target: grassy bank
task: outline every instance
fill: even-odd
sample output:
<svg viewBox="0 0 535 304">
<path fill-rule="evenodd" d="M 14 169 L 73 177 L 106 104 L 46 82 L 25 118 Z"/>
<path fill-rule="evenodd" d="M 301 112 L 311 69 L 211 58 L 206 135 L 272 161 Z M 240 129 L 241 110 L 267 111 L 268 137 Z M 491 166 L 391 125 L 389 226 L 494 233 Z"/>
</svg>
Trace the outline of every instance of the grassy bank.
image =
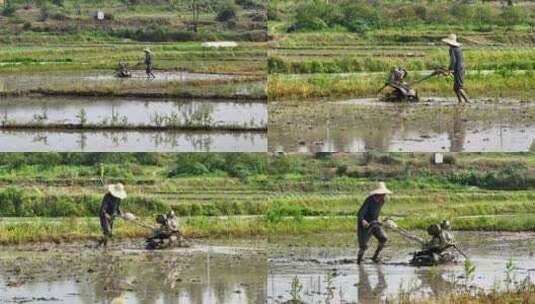
<svg viewBox="0 0 535 304">
<path fill-rule="evenodd" d="M 264 36 L 261 32 L 265 25 L 264 4 L 259 1 L 243 1 L 238 4 L 217 0 L 199 4 L 194 9 L 189 1 L 157 1 L 153 0 L 127 1 L 112 0 L 103 2 L 66 0 L 54 1 L 28 1 L 10 0 L 2 11 L 1 24 L 4 43 L 23 43 L 58 42 L 67 40 L 72 42 L 89 41 L 95 42 L 108 40 L 115 41 L 126 40 L 149 41 L 180 41 L 203 40 L 262 40 Z M 103 13 L 103 19 L 98 19 L 98 10 Z"/>
<path fill-rule="evenodd" d="M 16 244 L 32 242 L 66 242 L 78 240 L 97 240 L 102 236 L 99 222 L 97 218 L 81 218 L 74 217 L 61 219 L 46 219 L 42 218 L 30 221 L 23 221 L 17 222 L 16 219 L 0 222 L 0 244 Z M 186 238 L 212 238 L 216 239 L 223 238 L 242 238 L 254 236 L 265 235 L 265 228 L 261 221 L 253 219 L 244 219 L 237 217 L 231 217 L 223 219 L 202 217 L 192 217 L 180 220 L 181 230 Z M 148 229 L 125 222 L 119 219 L 114 229 L 114 235 L 115 239 L 148 237 L 152 232 Z M 142 220 L 155 226 L 152 217 Z"/>
<path fill-rule="evenodd" d="M 157 71 L 185 71 L 203 73 L 218 73 L 252 75 L 264 75 L 266 55 L 265 44 L 266 38 L 264 4 L 258 1 L 242 1 L 237 3 L 224 1 L 211 1 L 193 8 L 190 1 L 157 1 L 153 0 L 96 2 L 83 0 L 39 1 L 10 0 L 0 8 L 0 40 L 3 46 L 0 52 L 0 74 L 22 76 L 26 73 L 87 71 L 106 70 L 111 74 L 120 62 L 125 63 L 132 70 L 144 70 L 144 48 L 150 48 L 153 53 L 153 68 Z M 238 46 L 231 48 L 214 48 L 201 46 L 203 41 L 230 40 L 238 42 Z M 104 13 L 104 20 L 98 20 L 97 11 Z"/>
<path fill-rule="evenodd" d="M 268 99 L 275 101 L 300 100 L 317 100 L 323 98 L 355 98 L 376 97 L 380 88 L 384 85 L 386 75 L 380 75 L 372 76 L 315 74 L 313 76 L 300 78 L 300 77 L 281 75 L 270 75 L 268 82 Z M 526 100 L 534 99 L 535 93 L 533 86 L 535 82 L 535 73 L 530 72 L 519 74 L 508 73 L 502 74 L 468 74 L 465 81 L 466 90 L 472 98 L 497 99 L 501 97 L 508 97 Z M 452 88 L 453 84 L 451 79 L 442 77 L 436 77 L 415 86 L 420 97 L 431 96 L 455 96 Z"/>
<path fill-rule="evenodd" d="M 133 212 L 152 225 L 154 215 L 173 209 L 180 217 L 184 232 L 191 237 L 227 237 L 305 234 L 332 232 L 353 232 L 355 225 L 355 216 L 368 191 L 373 188 L 377 180 L 384 180 L 394 192 L 383 209 L 383 216 L 392 218 L 407 229 L 424 229 L 431 223 L 448 218 L 456 230 L 529 231 L 535 229 L 534 213 L 535 158 L 533 154 L 467 153 L 446 155 L 445 165 L 432 165 L 430 154 L 341 154 L 325 158 L 317 158 L 311 155 L 296 155 L 267 158 L 265 154 L 134 154 L 78 153 L 8 154 L 0 157 L 0 234 L 4 243 L 48 240 L 94 239 L 100 234 L 96 215 L 104 190 L 101 179 L 106 183 L 125 182 L 129 196 L 122 204 L 124 210 Z M 117 238 L 146 236 L 147 231 L 118 220 Z"/>
<path fill-rule="evenodd" d="M 265 79 L 261 76 L 257 77 L 243 77 L 227 79 L 222 79 L 187 81 L 132 81 L 112 80 L 107 82 L 95 83 L 87 82 L 44 85 L 36 87 L 24 87 L 8 90 L 0 91 L 0 96 L 9 97 L 32 96 L 47 96 L 112 97 L 135 98 L 188 98 L 222 100 L 266 100 L 265 83 Z"/>
<path fill-rule="evenodd" d="M 107 70 L 114 70 L 119 62 L 123 62 L 132 70 L 144 70 L 143 62 L 144 58 L 143 50 L 149 46 L 153 52 L 153 66 L 156 71 L 185 71 L 201 73 L 215 73 L 261 75 L 266 72 L 266 58 L 265 43 L 259 42 L 240 42 L 236 48 L 207 48 L 202 46 L 200 42 L 158 42 L 152 43 L 126 42 L 109 43 L 111 42 L 93 43 L 83 43 L 67 44 L 63 43 L 44 45 L 9 45 L 0 50 L 0 74 L 11 74 L 16 73 L 22 76 L 26 73 L 33 72 Z"/>
<path fill-rule="evenodd" d="M 269 73 L 277 74 L 341 73 L 364 72 L 389 72 L 393 66 L 401 66 L 409 71 L 432 70 L 438 67 L 448 67 L 449 59 L 447 46 L 421 46 L 415 45 L 411 46 L 387 47 L 381 48 L 370 46 L 349 45 L 346 49 L 329 48 L 329 47 L 314 49 L 305 46 L 301 49 L 295 48 L 276 50 L 271 50 L 268 62 Z M 509 71 L 520 70 L 533 70 L 535 66 L 533 62 L 535 52 L 532 48 L 484 47 L 471 46 L 464 48 L 464 56 L 466 63 L 466 69 L 470 71 L 491 70 Z M 280 57 L 276 55 L 280 53 Z"/>
<path fill-rule="evenodd" d="M 333 4 L 320 0 L 306 0 L 295 2 L 281 0 L 271 2 L 268 11 L 269 18 L 270 48 L 268 59 L 268 70 L 271 75 L 268 85 L 270 99 L 279 101 L 309 99 L 375 96 L 386 76 L 362 75 L 356 77 L 339 74 L 361 72 L 388 72 L 395 66 L 403 67 L 413 75 L 417 71 L 446 67 L 449 63 L 447 48 L 440 40 L 451 33 L 456 33 L 463 46 L 466 68 L 472 75 L 467 76 L 466 87 L 468 94 L 477 97 L 495 97 L 504 96 L 533 98 L 533 76 L 533 35 L 532 26 L 535 18 L 532 12 L 533 3 L 528 1 L 516 2 L 514 6 L 504 6 L 492 1 L 455 4 L 445 1 L 437 1 L 431 4 L 420 1 L 399 3 L 389 2 L 374 4 L 364 2 L 340 1 Z M 434 79 L 420 84 L 416 87 L 421 96 L 430 95 L 445 95 L 451 93 L 451 82 Z M 286 74 L 309 74 L 305 79 L 297 79 Z M 504 75 L 513 75 L 518 70 L 531 71 L 525 74 L 518 74 L 511 79 Z M 478 74 L 478 71 L 494 71 L 499 76 Z"/>
</svg>

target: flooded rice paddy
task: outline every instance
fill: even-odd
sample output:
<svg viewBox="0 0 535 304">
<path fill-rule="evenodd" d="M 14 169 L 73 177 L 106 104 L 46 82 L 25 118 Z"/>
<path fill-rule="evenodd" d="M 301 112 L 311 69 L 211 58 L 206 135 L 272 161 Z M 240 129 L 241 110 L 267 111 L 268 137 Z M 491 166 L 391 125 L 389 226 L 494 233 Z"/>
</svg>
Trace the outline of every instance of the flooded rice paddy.
<svg viewBox="0 0 535 304">
<path fill-rule="evenodd" d="M 141 249 L 142 240 L 117 243 L 107 253 L 82 244 L 47 246 L 40 245 L 34 246 L 4 248 L 0 254 L 0 303 L 149 303 L 173 303 L 196 304 L 210 303 L 231 304 L 264 303 L 266 296 L 267 263 L 263 241 L 239 241 L 223 244 L 196 244 L 191 248 L 185 248 L 150 252 Z"/>
<path fill-rule="evenodd" d="M 166 131 L 152 130 L 127 131 L 123 130 L 63 130 L 59 129 L 41 130 L 0 130 L 0 147 L 3 152 L 45 152 L 49 151 L 62 152 L 193 152 L 265 152 L 267 148 L 267 136 L 265 132 L 247 131 L 178 131 L 170 130 Z"/>
<path fill-rule="evenodd" d="M 0 74 L 0 91 L 23 91 L 31 89 L 62 85 L 63 86 L 96 85 L 106 83 L 111 81 L 130 82 L 136 82 L 147 81 L 147 77 L 144 71 L 132 71 L 132 77 L 123 79 L 115 77 L 114 72 L 109 70 L 103 71 L 64 71 L 42 72 L 7 74 Z M 233 79 L 239 76 L 224 74 L 215 74 L 195 73 L 176 71 L 155 71 L 156 78 L 149 81 L 156 82 L 181 82 L 205 80 Z"/>
<path fill-rule="evenodd" d="M 455 152 L 528 151 L 535 138 L 535 104 L 526 102 L 502 102 L 480 101 L 476 103 L 461 106 L 450 100 L 440 98 L 418 103 L 392 104 L 369 99 L 319 103 L 309 102 L 299 104 L 283 103 L 272 103 L 269 107 L 269 151 L 308 152 L 328 151 L 335 152 L 364 152 L 374 150 L 396 152 Z"/>
<path fill-rule="evenodd" d="M 283 303 L 291 299 L 290 295 L 292 282 L 297 278 L 302 286 L 301 295 L 303 301 L 310 304 L 321 303 L 381 303 L 399 296 L 400 291 L 408 292 L 414 298 L 419 298 L 445 295 L 458 289 L 465 281 L 462 257 L 458 264 L 430 267 L 415 267 L 407 265 L 412 252 L 418 250 L 417 246 L 412 246 L 396 237 L 390 237 L 390 243 L 383 253 L 385 260 L 382 264 L 375 264 L 368 260 L 360 267 L 356 264 L 356 250 L 352 234 L 316 235 L 312 237 L 282 238 L 269 245 L 270 258 L 267 284 L 268 304 Z M 499 287 L 503 288 L 507 277 L 506 264 L 510 259 L 514 266 L 510 276 L 517 283 L 527 278 L 533 282 L 535 277 L 535 260 L 532 255 L 535 250 L 534 233 L 456 232 L 458 241 L 476 267 L 475 277 L 466 284 L 471 288 L 488 290 Z M 372 255 L 377 243 L 372 243 L 368 255 Z"/>
<path fill-rule="evenodd" d="M 263 102 L 162 99 L 88 98 L 47 97 L 38 99 L 34 97 L 5 98 L 0 103 L 0 145 L 4 152 L 22 151 L 31 152 L 58 151 L 75 151 L 88 152 L 93 151 L 134 152 L 138 151 L 171 152 L 185 151 L 192 152 L 204 151 L 223 152 L 264 152 L 267 148 L 267 105 Z"/>
<path fill-rule="evenodd" d="M 142 250 L 143 240 L 117 241 L 106 251 L 93 249 L 94 242 L 53 245 L 49 244 L 5 246 L 0 254 L 0 303 L 38 303 L 42 302 L 83 303 L 217 303 L 225 304 L 256 303 L 283 303 L 291 299 L 292 283 L 297 280 L 302 287 L 298 293 L 305 303 L 378 303 L 397 297 L 401 290 L 415 298 L 445 295 L 461 288 L 488 290 L 506 287 L 508 276 L 514 284 L 532 278 L 535 273 L 535 246 L 534 233 L 456 232 L 458 242 L 477 268 L 473 279 L 466 280 L 461 257 L 459 263 L 433 267 L 415 267 L 407 265 L 411 254 L 417 247 L 391 234 L 388 246 L 383 253 L 384 262 L 376 265 L 367 259 L 360 268 L 356 263 L 356 251 L 353 234 L 318 234 L 306 236 L 276 236 L 268 242 L 264 240 L 194 241 L 192 247 L 158 251 Z M 376 244 L 372 241 L 368 258 L 371 254 Z M 507 262 L 512 265 L 507 272 Z"/>
<path fill-rule="evenodd" d="M 75 98 L 55 97 L 41 98 L 22 97 L 18 98 L 8 98 L 0 102 L 0 120 L 2 126 L 36 126 L 45 127 L 49 125 L 55 126 L 72 125 L 99 127 L 167 127 L 185 128 L 192 127 L 203 127 L 213 129 L 223 128 L 260 129 L 267 127 L 267 105 L 262 102 L 243 102 L 199 100 L 159 99 L 95 98 Z"/>
</svg>

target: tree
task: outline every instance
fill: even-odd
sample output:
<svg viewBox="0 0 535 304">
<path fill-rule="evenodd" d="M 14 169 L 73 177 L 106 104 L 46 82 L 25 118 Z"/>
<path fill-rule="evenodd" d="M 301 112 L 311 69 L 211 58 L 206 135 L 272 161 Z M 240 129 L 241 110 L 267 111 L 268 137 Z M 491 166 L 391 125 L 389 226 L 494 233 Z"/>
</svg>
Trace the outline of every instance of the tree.
<svg viewBox="0 0 535 304">
<path fill-rule="evenodd" d="M 4 3 L 4 7 L 2 13 L 5 16 L 10 16 L 14 14 L 15 10 L 15 8 L 12 2 L 12 0 L 5 0 Z"/>
<path fill-rule="evenodd" d="M 197 33 L 197 29 L 199 20 L 199 0 L 191 0 L 192 21 L 192 28 L 193 32 Z"/>
</svg>

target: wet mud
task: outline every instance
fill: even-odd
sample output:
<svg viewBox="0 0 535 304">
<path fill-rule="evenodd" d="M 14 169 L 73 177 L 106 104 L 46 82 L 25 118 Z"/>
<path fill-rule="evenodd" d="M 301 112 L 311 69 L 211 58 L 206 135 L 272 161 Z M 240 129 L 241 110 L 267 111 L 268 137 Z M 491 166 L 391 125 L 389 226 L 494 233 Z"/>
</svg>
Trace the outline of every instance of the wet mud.
<svg viewBox="0 0 535 304">
<path fill-rule="evenodd" d="M 266 297 L 265 291 L 267 267 L 264 240 L 248 240 L 211 244 L 197 242 L 190 248 L 155 251 L 142 250 L 142 240 L 116 243 L 106 251 L 93 249 L 90 244 L 36 245 L 4 248 L 0 255 L 0 303 L 188 303 L 220 303 L 224 304 L 263 303 Z"/>
<path fill-rule="evenodd" d="M 409 293 L 413 298 L 436 297 L 451 293 L 465 285 L 475 289 L 489 290 L 497 286 L 504 287 L 507 278 L 506 265 L 509 260 L 514 264 L 510 277 L 517 283 L 527 278 L 533 281 L 535 270 L 535 260 L 533 256 L 535 249 L 534 233 L 463 232 L 456 232 L 459 243 L 475 265 L 476 269 L 474 279 L 466 282 L 463 267 L 463 258 L 459 257 L 459 263 L 432 267 L 413 267 L 408 264 L 411 254 L 419 248 L 391 234 L 389 244 L 383 253 L 384 263 L 376 264 L 369 259 L 377 243 L 371 243 L 368 257 L 360 268 L 356 263 L 356 250 L 354 236 L 350 234 L 328 235 L 317 235 L 305 238 L 282 237 L 271 242 L 269 249 L 268 303 L 283 303 L 291 299 L 290 295 L 292 283 L 296 278 L 302 286 L 301 297 L 305 303 L 381 303 L 399 296 L 401 292 Z"/>
<path fill-rule="evenodd" d="M 29 130 L 0 130 L 0 144 L 3 152 L 45 152 L 49 151 L 64 152 L 166 152 L 265 152 L 267 148 L 267 137 L 266 132 L 248 131 L 193 131 L 123 130 L 71 130 L 59 129 L 39 130 L 33 129 Z"/>
<path fill-rule="evenodd" d="M 482 101 L 466 105 L 458 105 L 453 100 L 432 99 L 419 103 L 402 103 L 398 104 L 379 102 L 375 99 L 315 103 L 311 102 L 297 104 L 285 103 L 273 103 L 269 105 L 269 117 L 268 134 L 270 151 L 303 152 L 364 152 L 368 151 L 411 152 L 464 152 L 529 151 L 535 137 L 535 105 L 527 102 L 498 102 Z"/>
<path fill-rule="evenodd" d="M 65 86 L 94 85 L 103 84 L 112 81 L 116 81 L 124 83 L 131 83 L 148 81 L 144 71 L 132 71 L 132 78 L 119 78 L 115 77 L 115 71 L 62 71 L 46 72 L 24 73 L 15 75 L 9 74 L 0 75 L 0 91 L 24 91 L 53 86 Z M 223 74 L 214 74 L 194 73 L 175 71 L 155 71 L 156 77 L 150 82 L 181 82 L 205 80 L 211 80 L 234 79 L 239 76 Z"/>
<path fill-rule="evenodd" d="M 245 102 L 197 100 L 163 99 L 88 98 L 63 98 L 59 97 L 39 98 L 9 98 L 0 102 L 0 121 L 3 128 L 25 127 L 44 128 L 51 126 L 68 128 L 74 126 L 81 128 L 108 128 L 112 127 L 133 128 L 190 128 L 221 129 L 230 128 L 248 130 L 267 128 L 267 104 L 260 102 Z"/>
</svg>

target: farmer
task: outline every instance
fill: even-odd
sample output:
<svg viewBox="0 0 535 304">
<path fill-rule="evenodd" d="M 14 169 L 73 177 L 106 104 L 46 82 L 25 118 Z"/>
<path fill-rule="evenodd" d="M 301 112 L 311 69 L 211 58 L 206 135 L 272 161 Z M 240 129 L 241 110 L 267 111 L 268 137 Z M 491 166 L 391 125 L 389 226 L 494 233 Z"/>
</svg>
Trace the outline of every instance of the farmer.
<svg viewBox="0 0 535 304">
<path fill-rule="evenodd" d="M 465 70 L 463 53 L 461 49 L 461 44 L 457 41 L 457 37 L 455 34 L 451 34 L 446 38 L 442 39 L 442 42 L 446 43 L 450 47 L 449 51 L 450 59 L 450 64 L 448 70 L 449 74 L 453 75 L 454 79 L 454 84 L 453 88 L 456 95 L 459 103 L 463 103 L 463 98 L 466 103 L 470 102 L 464 90 L 464 82 Z"/>
<path fill-rule="evenodd" d="M 377 188 L 370 193 L 361 207 L 358 213 L 358 222 L 357 226 L 359 251 L 358 254 L 357 264 L 361 264 L 364 253 L 368 246 L 367 244 L 372 234 L 379 242 L 378 246 L 373 256 L 372 260 L 376 263 L 380 263 L 379 254 L 387 241 L 387 237 L 385 232 L 378 220 L 381 209 L 384 204 L 386 194 L 390 194 L 392 192 L 387 189 L 384 182 L 380 182 Z"/>
<path fill-rule="evenodd" d="M 108 240 L 112 238 L 113 223 L 115 218 L 117 215 L 122 216 L 123 214 L 119 208 L 121 200 L 125 199 L 127 196 L 123 184 L 119 183 L 115 184 L 108 185 L 108 192 L 104 196 L 101 205 L 99 213 L 101 227 L 103 232 L 103 238 L 99 242 L 98 247 L 102 246 L 106 247 Z"/>
<path fill-rule="evenodd" d="M 143 51 L 145 51 L 145 61 L 144 61 L 146 68 L 147 79 L 152 79 L 156 78 L 152 71 L 152 53 L 150 49 L 148 48 L 147 48 Z"/>
</svg>

